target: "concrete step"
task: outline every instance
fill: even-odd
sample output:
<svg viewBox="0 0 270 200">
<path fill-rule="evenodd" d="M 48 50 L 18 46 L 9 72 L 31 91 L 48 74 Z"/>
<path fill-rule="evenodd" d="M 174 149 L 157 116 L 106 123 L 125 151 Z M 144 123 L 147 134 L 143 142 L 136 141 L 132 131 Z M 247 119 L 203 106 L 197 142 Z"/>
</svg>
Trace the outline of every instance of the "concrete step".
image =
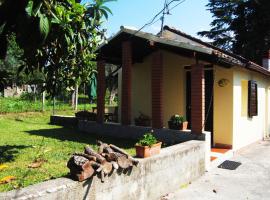
<svg viewBox="0 0 270 200">
<path fill-rule="evenodd" d="M 218 166 L 226 160 L 227 160 L 233 157 L 234 153 L 233 150 L 229 150 L 227 151 L 222 153 L 216 152 L 212 152 L 212 150 L 210 154 L 212 159 L 211 158 L 212 162 L 211 160 L 209 171 L 210 170 L 217 167 Z"/>
</svg>

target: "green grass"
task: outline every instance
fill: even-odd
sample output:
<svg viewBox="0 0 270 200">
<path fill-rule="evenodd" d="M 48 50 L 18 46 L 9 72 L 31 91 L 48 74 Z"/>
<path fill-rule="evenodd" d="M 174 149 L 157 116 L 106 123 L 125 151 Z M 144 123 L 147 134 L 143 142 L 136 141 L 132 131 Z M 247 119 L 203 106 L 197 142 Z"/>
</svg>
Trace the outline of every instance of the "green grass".
<svg viewBox="0 0 270 200">
<path fill-rule="evenodd" d="M 0 97 L 0 113 L 16 113 L 29 112 L 33 112 L 42 111 L 42 104 L 41 100 L 33 101 L 35 100 L 27 100 L 19 98 L 13 98 L 15 97 L 10 98 L 6 98 Z M 73 110 L 70 104 L 66 102 L 60 101 L 56 101 L 55 111 L 69 110 Z M 95 104 L 83 103 L 79 103 L 78 106 L 78 110 L 84 110 L 82 109 L 91 110 L 92 106 L 95 106 Z M 50 111 L 52 111 L 53 107 L 53 105 L 52 101 L 47 100 L 45 106 L 45 110 Z"/>
<path fill-rule="evenodd" d="M 88 144 L 97 150 L 96 139 L 100 139 L 108 143 L 113 143 L 124 149 L 132 155 L 135 155 L 134 144 L 136 142 L 109 138 L 98 138 L 97 136 L 77 131 L 78 130 L 64 128 L 59 126 L 49 125 L 49 112 L 46 113 L 28 113 L 14 114 L 0 115 L 0 163 L 8 165 L 8 168 L 0 170 L 0 179 L 7 176 L 15 176 L 17 179 L 9 183 L 0 185 L 0 192 L 7 191 L 17 188 L 23 187 L 47 180 L 64 176 L 68 174 L 68 169 L 65 164 L 73 152 L 82 152 L 85 145 Z M 27 166 L 32 163 L 36 158 L 41 158 L 47 160 L 40 168 L 32 169 Z M 72 111 L 67 111 L 60 113 L 70 115 Z"/>
</svg>

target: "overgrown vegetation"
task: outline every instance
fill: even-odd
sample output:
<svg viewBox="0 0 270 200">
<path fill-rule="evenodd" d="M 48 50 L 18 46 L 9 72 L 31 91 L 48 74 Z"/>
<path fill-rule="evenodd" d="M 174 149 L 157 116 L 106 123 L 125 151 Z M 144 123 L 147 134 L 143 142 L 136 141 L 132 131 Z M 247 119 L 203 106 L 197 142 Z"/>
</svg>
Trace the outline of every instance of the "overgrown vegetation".
<svg viewBox="0 0 270 200">
<path fill-rule="evenodd" d="M 116 145 L 124 149 L 132 155 L 135 155 L 134 144 L 136 142 L 131 141 L 116 139 L 105 137 L 101 138 L 91 134 L 83 133 L 73 129 L 61 128 L 63 127 L 49 125 L 49 112 L 44 113 L 11 114 L 4 115 L 0 115 L 0 167 L 0 179 L 10 176 L 14 177 L 16 179 L 6 184 L 0 184 L 0 192 L 11 190 L 15 188 L 23 187 L 47 180 L 68 175 L 68 169 L 66 166 L 66 162 L 72 153 L 82 151 L 85 145 L 90 145 L 93 149 L 97 150 L 96 139 L 99 139 L 107 143 Z M 61 113 L 62 114 L 70 115 L 75 114 L 71 111 L 66 111 Z"/>
</svg>

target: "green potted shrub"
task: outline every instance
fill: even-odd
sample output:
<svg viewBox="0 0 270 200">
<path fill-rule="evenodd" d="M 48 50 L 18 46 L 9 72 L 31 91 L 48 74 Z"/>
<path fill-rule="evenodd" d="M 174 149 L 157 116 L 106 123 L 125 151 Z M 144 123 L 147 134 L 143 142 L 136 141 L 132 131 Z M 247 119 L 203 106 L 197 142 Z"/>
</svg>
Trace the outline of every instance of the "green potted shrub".
<svg viewBox="0 0 270 200">
<path fill-rule="evenodd" d="M 140 115 L 134 119 L 135 123 L 136 126 L 140 126 L 149 127 L 151 126 L 151 118 L 148 116 L 142 113 L 140 113 Z"/>
<path fill-rule="evenodd" d="M 176 114 L 177 115 L 173 115 L 168 122 L 168 125 L 169 129 L 178 130 L 187 130 L 188 124 L 188 123 L 185 118 L 186 117 L 181 116 Z"/>
<path fill-rule="evenodd" d="M 150 133 L 145 133 L 142 138 L 138 141 L 135 146 L 136 150 L 136 156 L 142 158 L 144 158 L 152 156 L 160 153 L 162 142 L 158 142 L 158 141 L 154 135 L 153 136 L 152 132 L 148 132 Z"/>
</svg>

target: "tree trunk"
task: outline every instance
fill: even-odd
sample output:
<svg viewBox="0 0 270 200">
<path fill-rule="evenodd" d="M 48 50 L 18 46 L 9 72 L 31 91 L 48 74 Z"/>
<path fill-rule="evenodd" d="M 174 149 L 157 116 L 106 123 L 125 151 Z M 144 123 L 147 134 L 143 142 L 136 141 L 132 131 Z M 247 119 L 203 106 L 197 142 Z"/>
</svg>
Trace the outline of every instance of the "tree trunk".
<svg viewBox="0 0 270 200">
<path fill-rule="evenodd" d="M 42 93 L 42 112 L 46 111 L 45 110 L 45 101 L 46 93 L 44 90 Z"/>
</svg>

